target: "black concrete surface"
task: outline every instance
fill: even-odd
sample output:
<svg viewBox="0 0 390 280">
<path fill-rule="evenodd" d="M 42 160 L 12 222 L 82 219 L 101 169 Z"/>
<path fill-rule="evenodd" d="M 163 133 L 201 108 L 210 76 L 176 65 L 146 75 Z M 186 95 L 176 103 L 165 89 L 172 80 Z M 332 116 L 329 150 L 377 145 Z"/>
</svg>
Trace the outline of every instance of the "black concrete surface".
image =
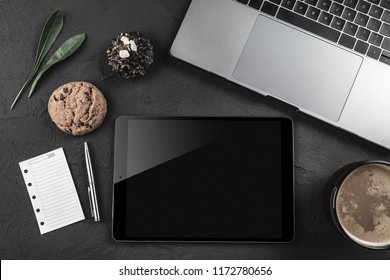
<svg viewBox="0 0 390 280">
<path fill-rule="evenodd" d="M 354 161 L 378 159 L 390 161 L 390 151 L 385 149 L 308 116 L 304 115 L 281 103 L 268 99 L 178 60 L 169 55 L 169 49 L 191 0 L 112 0 L 102 1 L 0 0 L 0 206 L 0 259 L 390 259 L 390 250 L 378 251 L 362 248 L 350 242 L 338 233 L 331 221 L 328 208 L 329 194 L 329 178 L 339 168 Z M 111 212 L 114 122 L 115 117 L 127 114 L 149 114 L 199 116 L 207 115 L 220 116 L 289 116 L 295 121 L 296 238 L 291 244 L 214 244 L 164 243 L 116 243 L 111 237 Z M 60 147 L 64 148 L 82 205 L 87 219 L 44 235 L 40 235 L 19 167 L 18 162 Z M 102 126 L 88 136 L 76 137 L 66 134 L 57 129 L 47 113 L 47 102 L 52 91 L 65 82 L 84 80 L 93 83 L 103 91 L 108 103 L 108 113 Z M 83 32 L 87 33 L 87 41 L 77 53 L 48 72 L 37 86 L 35 94 L 30 99 L 24 94 L 13 111 L 9 108 L 20 87 L 26 79 L 33 62 L 36 46 L 45 20 L 56 8 L 65 12 L 64 28 L 49 55 L 64 41 L 71 36 Z M 112 39 L 120 32 L 138 30 L 150 37 L 155 46 L 156 58 L 150 73 L 146 77 L 136 80 L 125 80 L 117 77 L 107 78 L 104 54 Z M 99 223 L 93 222 L 89 215 L 89 207 L 86 189 L 87 177 L 84 161 L 83 141 L 88 141 L 93 159 L 102 219 Z M 387 128 L 382 133 L 388 133 Z"/>
</svg>

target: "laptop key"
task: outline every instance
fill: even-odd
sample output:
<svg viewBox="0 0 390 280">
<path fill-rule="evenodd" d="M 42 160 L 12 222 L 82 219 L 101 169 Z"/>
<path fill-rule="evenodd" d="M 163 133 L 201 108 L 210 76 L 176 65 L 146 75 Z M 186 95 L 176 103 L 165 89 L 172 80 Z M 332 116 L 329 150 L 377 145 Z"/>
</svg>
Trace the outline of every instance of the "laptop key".
<svg viewBox="0 0 390 280">
<path fill-rule="evenodd" d="M 340 41 L 339 39 L 339 44 L 351 49 L 353 48 L 356 41 L 356 39 L 352 37 L 345 34 L 341 34 Z"/>
<path fill-rule="evenodd" d="M 278 9 L 278 6 L 275 5 L 269 2 L 264 2 L 263 7 L 262 5 L 261 11 L 272 16 L 276 16 L 275 15 Z"/>
<path fill-rule="evenodd" d="M 390 40 L 389 38 L 385 38 L 383 41 L 382 46 L 382 48 L 386 50 L 390 50 Z"/>
<path fill-rule="evenodd" d="M 383 23 L 381 28 L 380 30 L 380 34 L 382 34 L 388 37 L 390 37 L 390 25 L 389 25 L 385 23 Z"/>
<path fill-rule="evenodd" d="M 355 17 L 357 12 L 351 9 L 347 8 L 346 7 L 342 15 L 343 18 L 349 21 L 353 21 Z"/>
<path fill-rule="evenodd" d="M 311 5 L 316 6 L 318 1 L 319 0 L 305 0 L 305 2 Z"/>
<path fill-rule="evenodd" d="M 361 13 L 358 13 L 356 17 L 354 22 L 359 25 L 365 27 L 367 23 L 369 18 L 368 16 Z"/>
<path fill-rule="evenodd" d="M 291 10 L 292 10 L 296 1 L 297 0 L 283 0 L 282 2 L 282 6 Z"/>
<path fill-rule="evenodd" d="M 367 0 L 367 1 L 377 5 L 379 5 L 380 1 L 381 0 Z"/>
<path fill-rule="evenodd" d="M 338 2 L 338 3 L 342 4 L 344 0 L 334 0 L 334 2 Z"/>
<path fill-rule="evenodd" d="M 370 37 L 369 39 L 369 43 L 370 43 L 379 47 L 381 45 L 383 38 L 383 36 L 376 33 L 372 32 Z"/>
<path fill-rule="evenodd" d="M 371 4 L 365 1 L 361 0 L 360 0 L 357 5 L 356 8 L 359 11 L 363 13 L 368 13 L 369 9 L 371 5 Z"/>
<path fill-rule="evenodd" d="M 380 55 L 381 51 L 382 50 L 374 46 L 370 45 L 369 50 L 368 48 L 367 56 L 372 57 L 370 58 L 378 59 Z"/>
<path fill-rule="evenodd" d="M 249 6 L 258 10 L 259 10 L 261 5 L 263 2 L 263 0 L 250 0 L 249 5 Z"/>
<path fill-rule="evenodd" d="M 354 50 L 362 54 L 366 54 L 367 50 L 369 46 L 369 44 L 362 41 L 358 40 L 355 46 Z"/>
<path fill-rule="evenodd" d="M 281 0 L 269 0 L 269 1 L 278 5 L 281 3 Z"/>
<path fill-rule="evenodd" d="M 357 38 L 364 41 L 367 41 L 371 32 L 368 30 L 364 28 L 360 27 L 359 28 L 356 35 Z"/>
<path fill-rule="evenodd" d="M 380 2 L 380 6 L 385 8 L 389 10 L 390 10 L 390 0 L 381 0 Z"/>
<path fill-rule="evenodd" d="M 381 55 L 379 59 L 379 61 L 380 61 L 389 65 L 390 65 L 390 59 L 385 56 Z"/>
<path fill-rule="evenodd" d="M 304 15 L 306 13 L 308 6 L 308 5 L 302 2 L 298 1 L 294 8 L 294 11 L 300 14 Z"/>
<path fill-rule="evenodd" d="M 306 14 L 306 16 L 314 20 L 317 20 L 319 16 L 320 12 L 320 10 L 316 8 L 310 6 Z"/>
<path fill-rule="evenodd" d="M 382 54 L 380 58 L 380 61 L 390 65 L 390 52 L 389 52 L 385 50 L 384 51 L 383 49 Z"/>
<path fill-rule="evenodd" d="M 323 11 L 324 12 L 321 12 L 320 16 L 318 21 L 326 25 L 329 25 L 330 24 L 333 17 L 333 16 L 328 13 L 327 13 Z"/>
<path fill-rule="evenodd" d="M 330 8 L 330 13 L 335 14 L 333 15 L 341 16 L 342 12 L 344 8 L 343 6 L 337 3 L 332 3 L 332 6 Z"/>
<path fill-rule="evenodd" d="M 344 26 L 346 21 L 340 18 L 336 17 L 334 17 L 333 22 L 332 20 L 331 27 L 332 27 L 336 29 L 341 31 L 342 30 Z"/>
<path fill-rule="evenodd" d="M 352 23 L 348 22 L 345 25 L 343 32 L 352 36 L 354 36 L 355 35 L 358 28 L 358 26 Z"/>
<path fill-rule="evenodd" d="M 344 3 L 344 5 L 349 6 L 347 7 L 355 8 L 357 4 L 358 0 L 345 0 Z"/>
<path fill-rule="evenodd" d="M 378 32 L 380 27 L 382 23 L 380 21 L 373 18 L 370 18 L 369 22 L 368 23 L 367 28 L 376 32 Z"/>
<path fill-rule="evenodd" d="M 340 32 L 316 22 L 315 22 L 283 8 L 280 8 L 276 17 L 286 22 L 303 29 L 313 33 L 331 41 L 337 42 L 340 35 Z"/>
<path fill-rule="evenodd" d="M 381 19 L 386 22 L 389 23 L 390 23 L 390 11 L 386 10 L 385 9 Z"/>
<path fill-rule="evenodd" d="M 319 0 L 318 5 L 317 3 L 317 7 L 323 10 L 328 11 L 332 2 L 330 1 L 332 0 Z"/>
<path fill-rule="evenodd" d="M 385 50 L 382 51 L 382 56 L 384 56 L 390 59 L 390 52 Z"/>
<path fill-rule="evenodd" d="M 369 15 L 375 18 L 380 19 L 381 16 L 383 12 L 383 8 L 373 5 L 372 6 L 369 12 Z"/>
</svg>

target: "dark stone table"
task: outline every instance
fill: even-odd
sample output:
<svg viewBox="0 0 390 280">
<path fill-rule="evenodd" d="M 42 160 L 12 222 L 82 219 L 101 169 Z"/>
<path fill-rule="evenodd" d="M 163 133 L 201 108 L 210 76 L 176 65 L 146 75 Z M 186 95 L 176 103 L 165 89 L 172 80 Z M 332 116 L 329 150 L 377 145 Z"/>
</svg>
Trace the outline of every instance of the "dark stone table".
<svg viewBox="0 0 390 280">
<path fill-rule="evenodd" d="M 342 237 L 333 225 L 328 211 L 329 187 L 328 180 L 337 169 L 351 162 L 370 159 L 390 160 L 389 151 L 315 119 L 297 112 L 290 107 L 264 97 L 171 57 L 169 50 L 191 0 L 118 0 L 102 1 L 0 0 L 0 48 L 1 52 L 0 79 L 0 259 L 390 259 L 390 250 L 375 251 L 359 247 Z M 111 213 L 114 123 L 116 117 L 128 114 L 149 114 L 199 116 L 205 115 L 226 116 L 289 116 L 295 121 L 296 240 L 289 244 L 204 244 L 174 243 L 116 243 L 111 237 Z M 44 235 L 40 235 L 19 167 L 18 162 L 60 147 L 64 148 L 82 205 L 87 219 Z M 88 136 L 74 137 L 66 134 L 57 129 L 47 113 L 47 102 L 52 91 L 65 82 L 84 80 L 93 83 L 103 91 L 108 103 L 108 113 L 102 126 Z M 8 109 L 28 74 L 31 66 L 42 27 L 49 14 L 57 8 L 65 12 L 64 28 L 49 55 L 64 41 L 71 36 L 83 32 L 87 33 L 87 40 L 80 50 L 67 60 L 57 65 L 44 76 L 31 99 L 27 99 L 26 92 L 13 110 Z M 138 30 L 150 37 L 155 46 L 156 58 L 151 71 L 146 77 L 136 80 L 126 80 L 116 77 L 108 78 L 105 63 L 105 51 L 114 37 L 120 32 Z M 102 218 L 102 222 L 96 223 L 91 220 L 86 189 L 87 181 L 83 150 L 83 141 L 88 141 L 93 158 Z"/>
</svg>

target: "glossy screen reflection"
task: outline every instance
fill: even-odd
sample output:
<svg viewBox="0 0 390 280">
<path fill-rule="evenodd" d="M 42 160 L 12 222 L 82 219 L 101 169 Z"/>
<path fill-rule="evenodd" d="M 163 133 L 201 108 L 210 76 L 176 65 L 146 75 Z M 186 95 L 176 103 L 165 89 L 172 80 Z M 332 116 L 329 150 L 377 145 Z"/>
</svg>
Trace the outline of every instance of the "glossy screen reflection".
<svg viewBox="0 0 390 280">
<path fill-rule="evenodd" d="M 137 240 L 234 240 L 281 239 L 283 234 L 282 191 L 282 129 L 280 121 L 245 121 L 238 119 L 223 120 L 215 118 L 207 119 L 165 119 L 128 120 L 127 179 L 116 184 L 115 191 L 124 195 L 126 203 L 123 209 L 125 213 L 125 232 L 126 238 Z"/>
</svg>

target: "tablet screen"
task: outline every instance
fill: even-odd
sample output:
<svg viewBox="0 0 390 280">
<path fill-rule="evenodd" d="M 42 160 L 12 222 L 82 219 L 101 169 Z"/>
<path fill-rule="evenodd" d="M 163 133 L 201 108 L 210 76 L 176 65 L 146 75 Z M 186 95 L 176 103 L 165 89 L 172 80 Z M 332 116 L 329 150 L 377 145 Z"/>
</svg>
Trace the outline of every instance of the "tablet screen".
<svg viewBox="0 0 390 280">
<path fill-rule="evenodd" d="M 118 168 L 114 175 L 114 209 L 113 235 L 116 240 L 219 241 L 290 241 L 293 235 L 293 186 L 292 127 L 290 119 L 238 118 L 154 118 L 128 117 L 118 122 L 125 122 L 115 136 L 125 138 L 119 152 L 116 140 L 115 155 L 125 158 L 125 167 Z"/>
</svg>

